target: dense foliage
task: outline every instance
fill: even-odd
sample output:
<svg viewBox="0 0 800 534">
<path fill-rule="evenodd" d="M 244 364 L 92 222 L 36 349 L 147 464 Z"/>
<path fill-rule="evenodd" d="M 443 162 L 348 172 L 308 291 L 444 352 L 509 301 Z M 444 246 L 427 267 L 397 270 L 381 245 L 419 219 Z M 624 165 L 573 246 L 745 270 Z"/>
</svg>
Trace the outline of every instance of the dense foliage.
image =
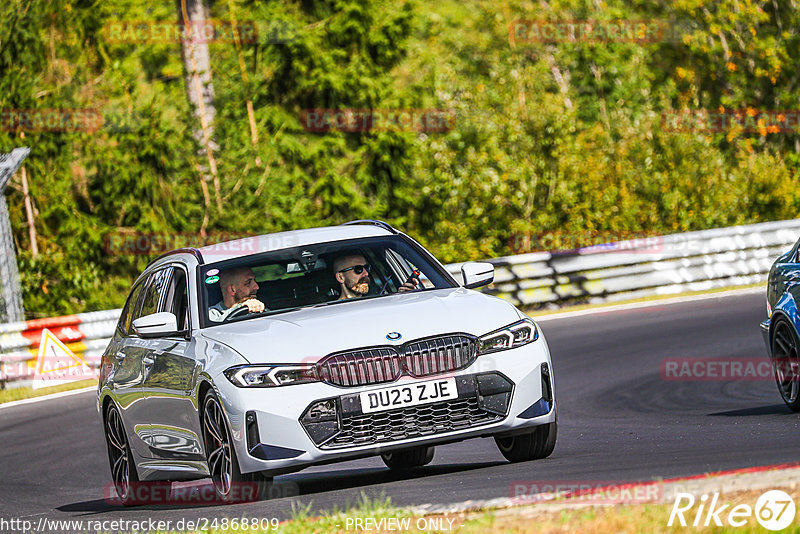
<svg viewBox="0 0 800 534">
<path fill-rule="evenodd" d="M 217 115 L 215 124 L 222 210 L 213 203 L 204 230 L 210 234 L 252 234 L 338 223 L 355 218 L 383 218 L 416 236 L 445 262 L 517 253 L 514 236 L 552 233 L 614 235 L 673 232 L 796 217 L 800 206 L 797 178 L 800 167 L 800 137 L 796 132 L 734 129 L 718 133 L 668 131 L 661 114 L 677 110 L 796 110 L 800 69 L 800 7 L 795 0 L 723 0 L 712 5 L 697 0 L 588 2 L 577 0 L 500 2 L 336 0 L 312 1 L 220 0 L 210 5 L 214 19 L 240 19 L 283 30 L 282 35 L 266 32 L 240 48 L 248 82 L 243 81 L 237 47 L 228 41 L 210 44 Z M 0 9 L 0 109 L 94 109 L 115 120 L 92 132 L 0 132 L 0 153 L 25 144 L 33 149 L 26 163 L 40 254 L 32 258 L 19 174 L 8 191 L 28 317 L 120 306 L 132 279 L 152 257 L 108 250 L 109 237 L 134 232 L 196 236 L 207 212 L 201 183 L 206 157 L 192 134 L 197 127 L 186 93 L 180 42 L 127 43 L 108 38 L 110 21 L 177 21 L 176 1 L 9 0 Z M 302 111 L 315 108 L 396 109 L 442 109 L 451 114 L 453 128 L 445 132 L 384 131 L 314 133 L 304 128 Z M 508 34 L 514 20 L 559 21 L 655 20 L 676 30 L 673 38 L 644 42 L 530 42 Z M 252 145 L 246 100 L 253 101 L 259 141 Z"/>
</svg>

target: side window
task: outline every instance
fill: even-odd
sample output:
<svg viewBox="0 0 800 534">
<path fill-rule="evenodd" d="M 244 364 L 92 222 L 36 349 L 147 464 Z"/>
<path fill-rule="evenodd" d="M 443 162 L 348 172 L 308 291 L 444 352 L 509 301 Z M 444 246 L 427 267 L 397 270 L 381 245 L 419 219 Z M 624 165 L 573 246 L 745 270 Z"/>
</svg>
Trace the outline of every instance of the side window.
<svg viewBox="0 0 800 534">
<path fill-rule="evenodd" d="M 141 282 L 134 287 L 129 296 L 121 314 L 118 326 L 122 333 L 126 334 L 130 332 L 130 327 L 139 297 L 144 286 L 144 282 Z"/>
<path fill-rule="evenodd" d="M 136 314 L 136 318 L 152 314 L 158 312 L 158 307 L 162 297 L 165 292 L 166 286 L 169 276 L 170 268 L 157 271 L 150 277 L 145 290 L 139 313 Z"/>
<path fill-rule="evenodd" d="M 172 275 L 164 306 L 164 311 L 170 311 L 177 317 L 177 325 L 180 330 L 189 330 L 188 303 L 188 292 L 186 272 L 181 267 L 172 267 Z"/>
</svg>

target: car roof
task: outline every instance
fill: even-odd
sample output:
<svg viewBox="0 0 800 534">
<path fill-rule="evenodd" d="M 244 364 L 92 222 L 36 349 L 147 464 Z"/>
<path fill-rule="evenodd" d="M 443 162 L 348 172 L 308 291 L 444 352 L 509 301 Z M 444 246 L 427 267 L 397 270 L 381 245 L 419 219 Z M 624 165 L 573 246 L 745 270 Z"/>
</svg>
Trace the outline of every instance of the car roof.
<svg viewBox="0 0 800 534">
<path fill-rule="evenodd" d="M 378 225 L 362 224 L 349 224 L 337 226 L 296 230 L 250 237 L 229 241 L 203 247 L 198 250 L 203 258 L 203 263 L 212 263 L 260 253 L 289 248 L 326 242 L 371 237 L 389 236 L 397 233 Z"/>
</svg>

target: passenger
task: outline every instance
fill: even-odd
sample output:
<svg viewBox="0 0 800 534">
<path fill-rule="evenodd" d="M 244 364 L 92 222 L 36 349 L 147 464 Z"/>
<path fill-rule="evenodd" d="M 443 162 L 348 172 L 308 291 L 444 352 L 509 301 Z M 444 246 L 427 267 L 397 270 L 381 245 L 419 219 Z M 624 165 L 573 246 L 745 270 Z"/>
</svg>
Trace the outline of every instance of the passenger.
<svg viewBox="0 0 800 534">
<path fill-rule="evenodd" d="M 357 254 L 345 254 L 335 258 L 333 262 L 333 269 L 336 279 L 340 286 L 340 295 L 339 300 L 364 297 L 369 291 L 370 278 L 369 275 L 370 266 L 366 261 L 363 255 Z M 420 281 L 416 278 L 412 278 L 412 281 L 403 283 L 397 290 L 403 292 L 416 290 Z"/>
<path fill-rule="evenodd" d="M 232 311 L 244 307 L 248 308 L 248 313 L 259 313 L 265 310 L 265 304 L 255 298 L 259 287 L 255 280 L 255 276 L 251 268 L 244 267 L 222 271 L 219 276 L 219 283 L 222 294 L 222 300 L 209 308 L 209 319 L 216 322 L 222 322 L 229 316 Z"/>
</svg>

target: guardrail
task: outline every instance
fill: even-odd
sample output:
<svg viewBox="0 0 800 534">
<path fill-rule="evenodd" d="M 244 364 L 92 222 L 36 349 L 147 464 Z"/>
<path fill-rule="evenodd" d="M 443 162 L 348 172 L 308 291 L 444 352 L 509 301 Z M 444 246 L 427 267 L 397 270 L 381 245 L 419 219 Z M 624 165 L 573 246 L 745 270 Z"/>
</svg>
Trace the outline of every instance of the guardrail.
<svg viewBox="0 0 800 534">
<path fill-rule="evenodd" d="M 483 291 L 524 307 L 554 306 L 577 302 L 595 303 L 763 282 L 774 259 L 789 248 L 800 235 L 800 219 L 622 241 L 565 252 L 537 252 L 487 260 L 495 266 L 495 281 Z M 117 309 L 0 325 L 0 384 L 25 382 L 33 376 L 42 330 L 47 328 L 88 363 L 96 366 L 112 335 L 121 310 Z M 459 281 L 461 263 L 445 266 Z"/>
<path fill-rule="evenodd" d="M 775 258 L 787 250 L 800 236 L 800 219 L 629 240 L 561 252 L 537 252 L 486 260 L 495 266 L 495 282 L 486 289 L 487 293 L 506 299 L 519 306 L 534 307 L 582 302 L 597 303 L 764 282 Z M 448 270 L 455 275 L 460 272 L 461 263 L 448 265 Z"/>
<path fill-rule="evenodd" d="M 98 366 L 102 354 L 109 342 L 122 309 L 101 311 L 3 324 L 0 324 L 0 384 L 33 378 L 43 329 L 48 329 L 74 353 L 82 358 L 91 366 Z"/>
</svg>

